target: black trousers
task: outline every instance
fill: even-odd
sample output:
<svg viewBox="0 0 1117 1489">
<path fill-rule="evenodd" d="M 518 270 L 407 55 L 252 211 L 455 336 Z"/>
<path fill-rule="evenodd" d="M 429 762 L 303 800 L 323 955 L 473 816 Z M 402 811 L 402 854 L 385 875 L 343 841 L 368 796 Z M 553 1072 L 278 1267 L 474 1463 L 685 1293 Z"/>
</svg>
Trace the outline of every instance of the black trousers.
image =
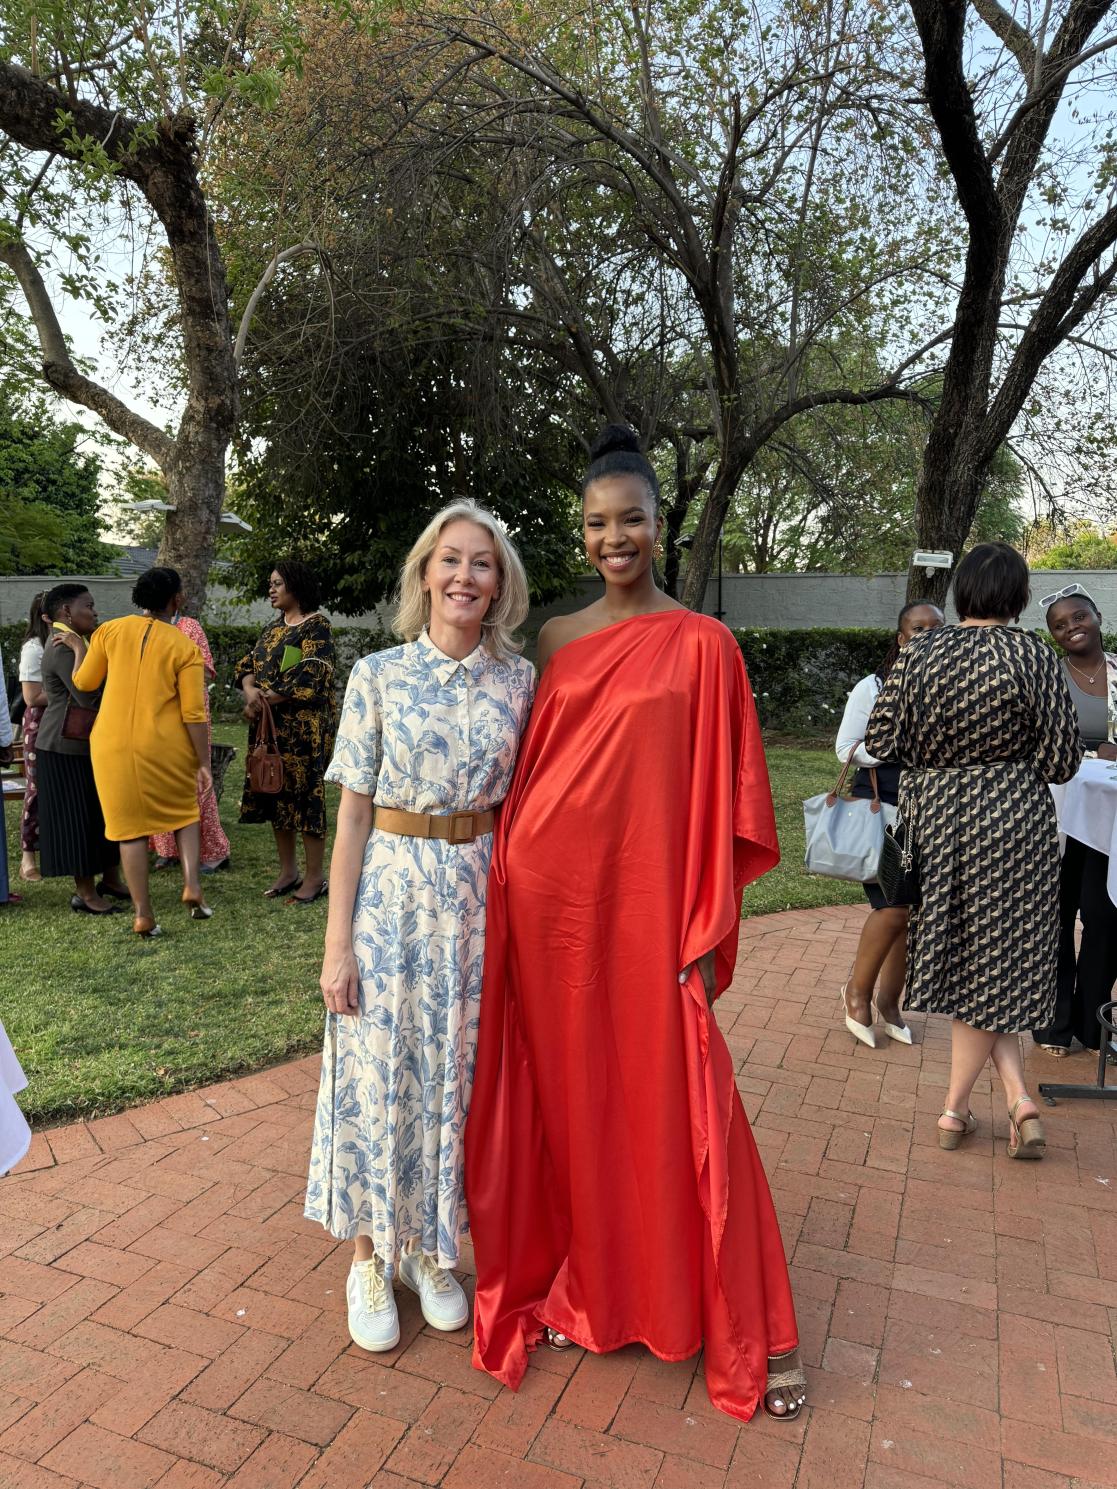
<svg viewBox="0 0 1117 1489">
<path fill-rule="evenodd" d="M 1069 1048 L 1073 1036 L 1089 1049 L 1100 1048 L 1101 1027 L 1096 1018 L 1098 1006 L 1111 999 L 1117 976 L 1117 909 L 1107 892 L 1108 857 L 1068 836 L 1062 863 L 1060 886 L 1060 915 L 1061 923 L 1055 1016 L 1049 1028 L 1032 1031 L 1036 1042 Z M 1079 915 L 1082 922 L 1081 945 L 1076 957 L 1075 922 Z"/>
</svg>

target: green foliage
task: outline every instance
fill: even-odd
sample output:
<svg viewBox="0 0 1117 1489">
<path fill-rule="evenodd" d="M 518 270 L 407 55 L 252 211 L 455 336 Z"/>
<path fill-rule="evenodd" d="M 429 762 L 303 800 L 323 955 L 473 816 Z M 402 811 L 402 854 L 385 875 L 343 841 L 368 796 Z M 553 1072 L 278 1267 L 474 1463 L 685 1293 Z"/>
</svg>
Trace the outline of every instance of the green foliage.
<svg viewBox="0 0 1117 1489">
<path fill-rule="evenodd" d="M 99 538 L 99 457 L 87 449 L 92 437 L 79 423 L 56 423 L 41 405 L 25 409 L 0 396 L 0 572 L 11 574 L 98 574 L 112 571 L 114 552 Z"/>
<path fill-rule="evenodd" d="M 1087 521 L 1076 524 L 1065 540 L 1054 543 L 1044 551 L 1030 558 L 1031 568 L 1049 570 L 1109 570 L 1117 568 L 1117 530 L 1105 533 Z"/>
<path fill-rule="evenodd" d="M 431 337 L 423 322 L 440 309 L 401 269 L 395 289 L 403 297 L 389 317 L 382 308 L 370 319 L 367 305 L 338 286 L 331 290 L 338 327 L 331 355 L 316 367 L 289 332 L 306 317 L 306 297 L 320 292 L 293 273 L 259 313 L 260 336 L 251 349 L 245 384 L 253 390 L 241 417 L 238 510 L 254 528 L 232 550 L 235 577 L 244 594 L 258 594 L 269 568 L 283 553 L 294 553 L 317 571 L 326 603 L 351 614 L 370 608 L 390 594 L 410 546 L 437 509 L 463 496 L 477 499 L 504 521 L 521 553 L 536 603 L 564 593 L 579 570 L 579 515 L 576 495 L 555 472 L 576 473 L 585 457 L 528 368 L 499 352 L 500 361 L 481 361 L 466 339 Z"/>
<path fill-rule="evenodd" d="M 60 516 L 42 504 L 26 502 L 16 495 L 0 494 L 0 573 L 15 575 L 22 574 L 48 574 L 60 572 L 67 526 Z"/>
<path fill-rule="evenodd" d="M 905 403 L 883 402 L 864 409 L 838 406 L 796 419 L 778 440 L 761 451 L 740 484 L 725 526 L 725 564 L 728 572 L 813 571 L 868 574 L 906 570 L 916 546 L 915 495 L 928 424 L 926 411 Z M 1023 469 L 1004 448 L 995 458 L 970 535 L 969 544 L 999 539 L 1018 542 L 1024 526 L 1016 505 L 1022 493 Z M 928 386 L 926 395 L 933 400 L 937 390 Z"/>
</svg>

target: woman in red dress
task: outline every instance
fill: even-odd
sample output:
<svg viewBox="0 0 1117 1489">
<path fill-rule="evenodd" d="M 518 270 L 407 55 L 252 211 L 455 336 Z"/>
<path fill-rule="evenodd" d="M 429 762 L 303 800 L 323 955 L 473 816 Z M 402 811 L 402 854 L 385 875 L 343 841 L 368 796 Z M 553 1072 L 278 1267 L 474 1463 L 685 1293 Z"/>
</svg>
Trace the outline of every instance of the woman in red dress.
<svg viewBox="0 0 1117 1489">
<path fill-rule="evenodd" d="M 798 1416 L 805 1392 L 786 1262 L 769 1190 L 735 1083 L 732 1058 L 709 1009 L 730 981 L 737 950 L 741 889 L 779 861 L 771 794 L 753 699 L 739 648 L 723 624 L 685 609 L 655 587 L 652 556 L 661 525 L 657 479 L 631 430 L 611 425 L 597 442 L 582 491 L 587 554 L 606 582 L 603 597 L 582 611 L 548 621 L 539 637 L 540 688 L 496 837 L 488 894 L 486 961 L 477 1070 L 466 1140 L 466 1188 L 477 1267 L 475 1364 L 515 1390 L 540 1337 L 604 1353 L 638 1341 L 664 1360 L 684 1360 L 704 1349 L 707 1390 L 716 1407 L 747 1421 L 761 1401 L 773 1417 Z"/>
</svg>

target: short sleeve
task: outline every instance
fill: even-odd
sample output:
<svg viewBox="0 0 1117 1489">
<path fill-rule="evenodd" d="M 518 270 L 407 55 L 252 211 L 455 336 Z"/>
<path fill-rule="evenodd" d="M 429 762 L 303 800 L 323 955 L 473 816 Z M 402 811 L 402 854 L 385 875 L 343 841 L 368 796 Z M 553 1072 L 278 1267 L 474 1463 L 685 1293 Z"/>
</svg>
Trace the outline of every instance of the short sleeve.
<svg viewBox="0 0 1117 1489">
<path fill-rule="evenodd" d="M 43 644 L 34 638 L 24 643 L 21 649 L 20 655 L 18 679 L 19 683 L 42 683 L 42 668 Z"/>
<path fill-rule="evenodd" d="M 531 714 L 536 686 L 536 675 L 534 667 L 524 659 L 521 659 L 518 680 L 521 691 L 518 724 L 518 736 L 522 738 Z"/>
<path fill-rule="evenodd" d="M 346 689 L 332 759 L 326 773 L 326 779 L 357 793 L 375 796 L 382 755 L 381 718 L 378 680 L 373 657 L 365 657 L 353 667 Z"/>
</svg>

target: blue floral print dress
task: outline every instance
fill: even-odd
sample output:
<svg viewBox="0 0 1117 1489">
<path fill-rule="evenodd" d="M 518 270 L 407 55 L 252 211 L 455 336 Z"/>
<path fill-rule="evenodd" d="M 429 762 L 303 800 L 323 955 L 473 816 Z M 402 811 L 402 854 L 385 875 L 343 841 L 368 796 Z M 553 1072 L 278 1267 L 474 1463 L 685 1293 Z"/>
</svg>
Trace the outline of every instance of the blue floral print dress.
<svg viewBox="0 0 1117 1489">
<path fill-rule="evenodd" d="M 477 1045 L 484 944 L 486 883 L 492 847 L 491 833 L 464 844 L 392 834 L 373 828 L 366 847 L 354 911 L 353 942 L 360 978 L 359 1013 L 351 1016 L 328 1014 L 305 1211 L 341 1240 L 368 1234 L 390 1277 L 402 1251 L 415 1244 L 446 1269 L 458 1265 L 460 1236 L 467 1230 L 463 1168 L 464 1135 Z M 534 691 L 534 670 L 522 657 L 498 660 L 480 647 L 460 662 L 443 654 L 424 633 L 417 641 L 365 657 L 354 666 L 348 684 L 329 779 L 384 806 L 436 814 L 494 808 L 507 792 Z"/>
</svg>

